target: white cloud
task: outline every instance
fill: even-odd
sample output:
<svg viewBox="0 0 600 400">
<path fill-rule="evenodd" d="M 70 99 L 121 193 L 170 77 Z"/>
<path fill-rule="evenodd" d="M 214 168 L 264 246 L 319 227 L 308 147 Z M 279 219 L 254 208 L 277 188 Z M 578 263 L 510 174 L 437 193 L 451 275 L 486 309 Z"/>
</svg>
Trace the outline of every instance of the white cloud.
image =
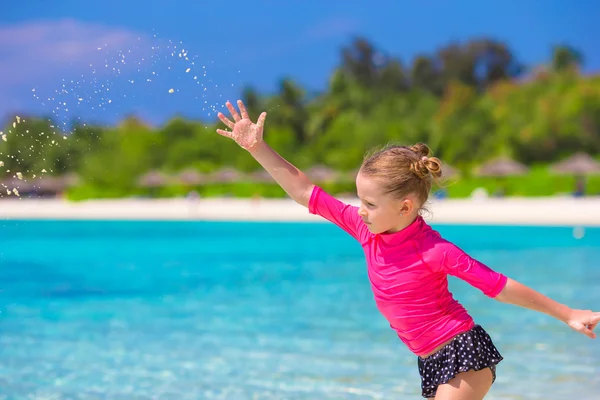
<svg viewBox="0 0 600 400">
<path fill-rule="evenodd" d="M 106 51 L 126 50 L 139 45 L 143 37 L 133 32 L 118 28 L 111 28 L 100 25 L 83 23 L 73 20 L 61 20 L 57 21 L 38 21 L 0 27 L 0 81 L 2 86 L 12 86 L 20 84 L 34 82 L 59 72 L 86 65 L 99 63 L 106 59 Z"/>
<path fill-rule="evenodd" d="M 149 54 L 151 50 L 149 37 L 129 30 L 68 19 L 62 20 L 33 21 L 17 24 L 0 26 L 0 89 L 0 118 L 3 114 L 15 112 L 24 107 L 32 100 L 32 88 L 37 87 L 56 88 L 60 86 L 59 79 L 72 79 L 84 73 L 88 74 L 97 68 L 99 75 L 110 73 L 112 68 L 105 68 L 107 61 L 115 66 L 120 52 L 127 54 Z M 117 65 L 122 70 L 136 67 L 135 63 Z"/>
</svg>

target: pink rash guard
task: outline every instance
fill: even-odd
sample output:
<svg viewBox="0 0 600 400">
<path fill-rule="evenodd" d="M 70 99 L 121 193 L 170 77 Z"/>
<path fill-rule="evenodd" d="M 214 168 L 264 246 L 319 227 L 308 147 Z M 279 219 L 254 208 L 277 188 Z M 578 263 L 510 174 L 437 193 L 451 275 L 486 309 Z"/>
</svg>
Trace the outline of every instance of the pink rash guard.
<svg viewBox="0 0 600 400">
<path fill-rule="evenodd" d="M 410 350 L 417 355 L 426 355 L 455 336 L 471 329 L 475 324 L 472 318 L 458 301 L 453 298 L 448 288 L 447 274 L 462 279 L 492 298 L 502 292 L 508 278 L 472 258 L 455 245 L 445 240 L 420 217 L 403 230 L 390 234 L 372 234 L 358 214 L 358 207 L 345 204 L 331 196 L 316 185 L 309 200 L 309 213 L 320 216 L 337 225 L 360 242 L 366 257 L 368 273 L 377 307 Z"/>
</svg>

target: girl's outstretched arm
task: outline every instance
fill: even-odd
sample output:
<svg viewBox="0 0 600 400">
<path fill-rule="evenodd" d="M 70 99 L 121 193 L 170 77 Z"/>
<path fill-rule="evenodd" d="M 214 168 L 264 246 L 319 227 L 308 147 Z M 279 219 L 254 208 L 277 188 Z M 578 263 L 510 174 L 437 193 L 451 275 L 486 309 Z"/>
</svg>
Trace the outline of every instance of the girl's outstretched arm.
<svg viewBox="0 0 600 400">
<path fill-rule="evenodd" d="M 559 303 L 540 293 L 514 280 L 509 278 L 504 288 L 495 298 L 498 301 L 523 307 L 547 314 L 565 323 L 575 330 L 586 335 L 591 338 L 596 338 L 596 334 L 592 331 L 600 321 L 600 313 L 587 310 L 576 310 Z"/>
<path fill-rule="evenodd" d="M 266 112 L 262 113 L 255 124 L 250 120 L 246 109 L 242 101 L 238 99 L 239 114 L 230 102 L 225 103 L 234 120 L 233 122 L 219 112 L 218 117 L 230 130 L 217 129 L 217 133 L 232 139 L 241 147 L 247 150 L 273 178 L 288 195 L 292 199 L 307 208 L 314 186 L 304 173 L 288 162 L 263 141 L 263 128 L 266 117 Z"/>
<path fill-rule="evenodd" d="M 262 142 L 253 150 L 249 152 L 273 178 L 288 195 L 299 204 L 307 208 L 314 186 L 304 173 L 298 169 L 278 154 L 269 146 L 264 142 Z"/>
</svg>

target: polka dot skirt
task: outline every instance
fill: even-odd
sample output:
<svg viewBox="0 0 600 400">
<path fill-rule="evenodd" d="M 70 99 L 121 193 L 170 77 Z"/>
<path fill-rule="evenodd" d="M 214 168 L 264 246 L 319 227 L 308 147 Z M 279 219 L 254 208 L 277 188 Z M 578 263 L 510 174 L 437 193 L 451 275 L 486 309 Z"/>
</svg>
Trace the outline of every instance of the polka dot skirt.
<svg viewBox="0 0 600 400">
<path fill-rule="evenodd" d="M 458 335 L 449 343 L 437 352 L 425 358 L 418 357 L 418 365 L 421 378 L 422 395 L 426 398 L 435 398 L 437 387 L 450 381 L 460 372 L 465 372 L 472 369 L 477 371 L 486 368 L 491 368 L 494 382 L 496 377 L 496 366 L 503 358 L 494 345 L 490 336 L 481 326 L 477 325 L 469 331 Z"/>
</svg>

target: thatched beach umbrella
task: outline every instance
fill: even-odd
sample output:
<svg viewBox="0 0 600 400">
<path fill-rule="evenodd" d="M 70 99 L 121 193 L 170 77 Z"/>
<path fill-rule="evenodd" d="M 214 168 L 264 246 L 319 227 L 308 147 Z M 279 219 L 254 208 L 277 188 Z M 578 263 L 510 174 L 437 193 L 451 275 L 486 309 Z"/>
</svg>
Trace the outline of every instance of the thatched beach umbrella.
<svg viewBox="0 0 600 400">
<path fill-rule="evenodd" d="M 74 173 L 69 173 L 57 176 L 45 175 L 40 176 L 33 178 L 29 180 L 34 186 L 39 191 L 44 192 L 55 193 L 59 193 L 70 187 L 74 186 L 80 182 L 79 177 Z"/>
<path fill-rule="evenodd" d="M 138 185 L 144 187 L 148 187 L 152 188 L 164 186 L 169 183 L 169 178 L 163 173 L 159 171 L 154 170 L 147 173 L 141 176 L 138 180 Z"/>
<path fill-rule="evenodd" d="M 210 179 L 212 182 L 223 183 L 227 183 L 238 182 L 244 179 L 243 175 L 234 168 L 226 167 L 216 171 L 210 175 Z"/>
<path fill-rule="evenodd" d="M 600 174 L 600 163 L 588 154 L 581 152 L 579 152 L 569 157 L 550 166 L 550 171 L 556 174 L 567 175 L 572 175 L 576 177 L 575 188 L 575 195 L 583 195 L 585 191 L 586 181 L 585 176 L 596 174 Z"/>
<path fill-rule="evenodd" d="M 69 187 L 74 186 L 79 184 L 81 180 L 79 176 L 75 173 L 71 172 L 63 175 L 58 176 L 58 178 L 63 185 L 65 185 L 65 187 Z"/>
<path fill-rule="evenodd" d="M 443 162 L 441 167 L 442 169 L 442 179 L 445 179 L 459 176 L 461 172 L 457 169 Z"/>
<path fill-rule="evenodd" d="M 268 183 L 270 183 L 275 182 L 271 175 L 265 170 L 264 169 L 260 169 L 251 173 L 250 176 L 251 180 L 255 182 Z"/>
<path fill-rule="evenodd" d="M 332 169 L 326 166 L 322 165 L 315 165 L 307 170 L 306 173 L 307 177 L 313 182 L 318 183 L 329 182 L 334 180 L 338 177 L 338 173 Z"/>
<path fill-rule="evenodd" d="M 45 175 L 31 179 L 31 182 L 38 192 L 47 193 L 59 193 L 65 190 L 68 185 L 66 180 L 59 177 Z"/>
<path fill-rule="evenodd" d="M 182 171 L 177 175 L 176 180 L 181 183 L 185 185 L 198 185 L 204 182 L 207 179 L 203 175 L 196 170 L 191 168 L 189 168 Z"/>
<path fill-rule="evenodd" d="M 586 153 L 579 152 L 569 157 L 550 166 L 550 171 L 557 174 L 576 175 L 585 175 L 600 174 L 600 162 L 596 160 Z"/>
<path fill-rule="evenodd" d="M 481 165 L 478 169 L 476 175 L 483 177 L 492 177 L 499 178 L 500 182 L 495 195 L 501 197 L 505 195 L 507 185 L 506 178 L 514 176 L 524 175 L 529 171 L 528 167 L 516 161 L 506 157 L 499 157 Z"/>
<path fill-rule="evenodd" d="M 0 183 L 0 194 L 4 197 L 5 195 L 9 195 L 9 191 L 13 195 L 15 189 L 21 195 L 26 193 L 30 193 L 35 190 L 34 185 L 26 178 L 20 179 L 15 176 L 11 177 L 4 178 Z"/>
<path fill-rule="evenodd" d="M 528 172 L 528 167 L 514 160 L 505 157 L 501 157 L 490 161 L 480 166 L 477 172 L 477 176 L 496 177 L 502 177 L 523 175 Z"/>
</svg>

